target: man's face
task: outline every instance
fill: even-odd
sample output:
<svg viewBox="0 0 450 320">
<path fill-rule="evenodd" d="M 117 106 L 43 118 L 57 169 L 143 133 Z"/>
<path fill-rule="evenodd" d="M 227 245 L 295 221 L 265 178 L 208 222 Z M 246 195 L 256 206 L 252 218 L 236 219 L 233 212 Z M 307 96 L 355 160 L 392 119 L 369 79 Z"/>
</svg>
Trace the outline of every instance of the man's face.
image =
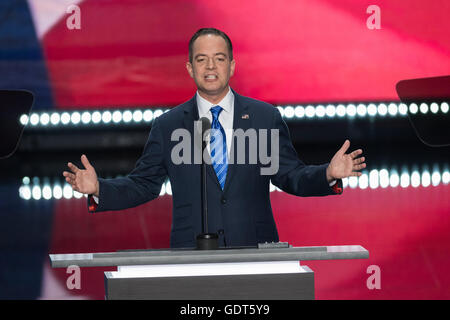
<svg viewBox="0 0 450 320">
<path fill-rule="evenodd" d="M 193 59 L 192 63 L 187 62 L 186 66 L 189 74 L 194 80 L 200 93 L 213 97 L 225 94 L 228 90 L 228 85 L 230 77 L 234 74 L 235 64 L 234 60 L 230 61 L 230 59 L 226 42 L 222 37 L 214 35 L 204 35 L 196 39 L 193 45 L 193 50 L 192 55 Z"/>
</svg>

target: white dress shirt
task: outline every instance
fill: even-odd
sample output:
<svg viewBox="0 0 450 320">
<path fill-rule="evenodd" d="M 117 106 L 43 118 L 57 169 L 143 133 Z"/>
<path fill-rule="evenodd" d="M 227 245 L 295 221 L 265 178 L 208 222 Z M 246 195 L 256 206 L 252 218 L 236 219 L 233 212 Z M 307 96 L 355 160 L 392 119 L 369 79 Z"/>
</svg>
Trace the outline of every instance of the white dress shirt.
<svg viewBox="0 0 450 320">
<path fill-rule="evenodd" d="M 223 109 L 220 113 L 218 119 L 223 128 L 225 132 L 226 138 L 226 143 L 228 158 L 229 158 L 231 150 L 231 146 L 233 130 L 234 103 L 234 102 L 234 94 L 229 87 L 227 95 L 218 103 L 214 104 L 200 96 L 197 90 L 196 99 L 198 109 L 199 119 L 205 117 L 209 119 L 212 124 L 212 114 L 210 110 L 212 107 L 219 106 Z M 209 152 L 209 138 L 208 140 L 207 147 Z"/>
</svg>

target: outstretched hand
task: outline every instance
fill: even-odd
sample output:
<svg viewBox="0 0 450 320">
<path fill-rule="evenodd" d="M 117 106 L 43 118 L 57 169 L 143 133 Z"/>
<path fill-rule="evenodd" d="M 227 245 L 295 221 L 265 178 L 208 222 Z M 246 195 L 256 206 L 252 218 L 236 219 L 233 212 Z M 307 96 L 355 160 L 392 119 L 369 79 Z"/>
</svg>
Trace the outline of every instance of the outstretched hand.
<svg viewBox="0 0 450 320">
<path fill-rule="evenodd" d="M 86 169 L 81 169 L 76 166 L 70 162 L 67 164 L 71 172 L 64 171 L 63 175 L 68 183 L 72 186 L 73 190 L 86 194 L 92 194 L 98 197 L 99 195 L 99 185 L 96 173 L 94 167 L 90 163 L 86 156 L 82 154 L 81 161 L 85 168 Z"/>
<path fill-rule="evenodd" d="M 345 178 L 351 176 L 360 176 L 363 174 L 359 171 L 366 167 L 365 161 L 365 157 L 356 158 L 364 152 L 360 149 L 356 150 L 348 154 L 345 153 L 348 149 L 350 145 L 350 141 L 346 140 L 342 146 L 333 157 L 330 162 L 327 168 L 327 178 L 328 182 L 338 179 Z"/>
</svg>

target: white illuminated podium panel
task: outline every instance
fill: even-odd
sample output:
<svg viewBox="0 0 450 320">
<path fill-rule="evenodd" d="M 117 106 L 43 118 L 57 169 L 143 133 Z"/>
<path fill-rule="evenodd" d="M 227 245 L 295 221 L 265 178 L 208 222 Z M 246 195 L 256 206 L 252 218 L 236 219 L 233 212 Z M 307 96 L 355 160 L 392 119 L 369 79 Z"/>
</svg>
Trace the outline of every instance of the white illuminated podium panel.
<svg viewBox="0 0 450 320">
<path fill-rule="evenodd" d="M 133 299 L 198 300 L 259 299 L 263 300 L 278 299 L 288 300 L 307 299 L 314 299 L 314 273 L 308 266 L 300 265 L 299 260 L 365 259 L 369 257 L 368 251 L 359 245 L 353 246 L 291 247 L 281 248 L 254 248 L 203 250 L 153 250 L 125 251 L 109 253 L 65 254 L 50 254 L 51 267 L 67 267 L 73 264 L 82 267 L 117 266 L 117 272 L 105 272 L 105 294 L 107 299 Z"/>
<path fill-rule="evenodd" d="M 267 262 L 208 263 L 200 264 L 138 266 L 118 267 L 118 272 L 105 272 L 105 292 L 107 299 L 128 299 L 203 300 L 218 299 L 222 300 L 239 299 L 314 299 L 314 274 L 307 266 L 300 266 L 299 261 L 271 261 Z"/>
</svg>

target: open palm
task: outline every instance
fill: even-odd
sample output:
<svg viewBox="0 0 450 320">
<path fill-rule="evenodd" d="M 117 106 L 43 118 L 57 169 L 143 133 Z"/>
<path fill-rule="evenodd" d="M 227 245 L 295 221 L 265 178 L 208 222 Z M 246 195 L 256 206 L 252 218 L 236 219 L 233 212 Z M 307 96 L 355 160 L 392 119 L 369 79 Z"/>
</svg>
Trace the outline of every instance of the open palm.
<svg viewBox="0 0 450 320">
<path fill-rule="evenodd" d="M 350 141 L 346 140 L 342 146 L 332 158 L 327 169 L 327 179 L 330 181 L 345 178 L 351 176 L 362 176 L 360 170 L 366 167 L 365 158 L 363 157 L 356 158 L 364 152 L 360 149 L 354 151 L 348 154 L 345 153 L 348 149 L 350 145 Z"/>
<path fill-rule="evenodd" d="M 73 190 L 86 194 L 92 194 L 98 196 L 99 188 L 98 180 L 97 175 L 93 166 L 89 162 L 89 161 L 85 155 L 81 155 L 81 161 L 85 168 L 86 169 L 81 169 L 74 165 L 74 164 L 69 161 L 68 166 L 71 171 L 72 172 L 64 171 L 63 175 L 68 183 L 72 186 Z"/>
</svg>

